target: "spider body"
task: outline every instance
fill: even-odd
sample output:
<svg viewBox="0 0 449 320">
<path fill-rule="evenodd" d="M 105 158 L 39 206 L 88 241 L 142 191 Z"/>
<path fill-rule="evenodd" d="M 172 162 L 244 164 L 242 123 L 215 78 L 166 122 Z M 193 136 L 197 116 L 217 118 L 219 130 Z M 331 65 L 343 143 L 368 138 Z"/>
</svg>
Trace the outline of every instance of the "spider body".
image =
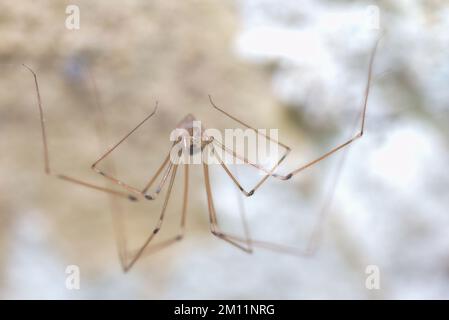
<svg viewBox="0 0 449 320">
<path fill-rule="evenodd" d="M 201 121 L 197 120 L 195 116 L 191 114 L 187 114 L 178 124 L 175 130 L 178 136 L 174 139 L 176 143 L 179 139 L 183 149 L 178 152 L 186 151 L 191 156 L 198 154 L 203 151 L 206 146 L 211 142 L 211 139 L 207 138 L 204 130 L 201 125 Z"/>
</svg>

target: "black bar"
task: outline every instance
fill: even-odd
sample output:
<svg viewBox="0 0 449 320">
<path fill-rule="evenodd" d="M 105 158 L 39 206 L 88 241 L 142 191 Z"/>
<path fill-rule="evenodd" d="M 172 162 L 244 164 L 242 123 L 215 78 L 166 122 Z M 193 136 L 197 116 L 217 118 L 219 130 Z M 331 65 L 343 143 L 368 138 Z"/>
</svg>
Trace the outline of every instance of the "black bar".
<svg viewBox="0 0 449 320">
<path fill-rule="evenodd" d="M 444 315 L 449 306 L 448 301 L 319 301 L 307 300 L 303 301 L 293 300 L 282 301 L 278 300 L 173 300 L 130 301 L 98 300 L 83 301 L 79 300 L 51 301 L 29 300 L 31 301 L 0 301 L 0 307 L 3 313 L 7 314 L 8 307 L 14 316 L 30 312 L 34 315 L 43 314 L 48 315 L 50 310 L 53 315 L 59 314 L 58 319 L 65 318 L 65 314 L 81 318 L 103 317 L 110 313 L 116 318 L 130 319 L 134 315 L 144 319 L 265 319 L 301 319 L 330 316 L 333 318 L 337 316 L 355 316 L 359 319 L 373 318 L 382 319 L 390 317 L 392 311 L 399 312 L 401 316 L 410 315 L 417 317 L 421 316 L 428 318 L 434 311 Z"/>
</svg>

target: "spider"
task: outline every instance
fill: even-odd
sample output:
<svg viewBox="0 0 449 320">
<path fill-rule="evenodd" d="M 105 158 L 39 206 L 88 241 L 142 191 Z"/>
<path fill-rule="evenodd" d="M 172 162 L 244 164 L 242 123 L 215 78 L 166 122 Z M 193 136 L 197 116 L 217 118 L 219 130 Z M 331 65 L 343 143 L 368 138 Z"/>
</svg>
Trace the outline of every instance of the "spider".
<svg viewBox="0 0 449 320">
<path fill-rule="evenodd" d="M 142 199 L 153 200 L 157 198 L 164 186 L 168 183 L 167 189 L 160 215 L 155 227 L 140 247 L 135 251 L 129 251 L 123 238 L 119 236 L 122 229 L 120 219 L 115 223 L 119 238 L 118 245 L 119 256 L 123 272 L 129 271 L 143 254 L 157 251 L 179 241 L 184 237 L 188 196 L 189 192 L 189 170 L 190 164 L 181 164 L 171 160 L 171 152 L 166 156 L 162 163 L 143 189 L 132 186 L 116 178 L 112 169 L 108 172 L 100 167 L 100 163 L 144 124 L 156 114 L 158 102 L 152 112 L 109 149 L 91 165 L 92 170 L 119 186 L 120 190 L 108 188 L 55 172 L 50 168 L 50 163 L 44 114 L 37 75 L 28 65 L 22 65 L 33 74 L 38 107 L 43 145 L 44 165 L 44 170 L 46 174 L 68 182 L 106 193 L 115 197 L 127 198 L 132 201 L 137 201 Z M 371 82 L 374 59 L 379 40 L 377 40 L 371 52 L 369 61 L 367 78 L 362 106 L 360 126 L 357 133 L 349 139 L 313 160 L 284 175 L 276 173 L 277 169 L 289 154 L 290 147 L 259 132 L 253 127 L 219 107 L 209 94 L 209 100 L 213 109 L 246 128 L 254 131 L 281 147 L 284 151 L 273 167 L 267 168 L 240 155 L 212 137 L 206 134 L 203 130 L 199 132 L 199 137 L 193 132 L 195 117 L 190 114 L 184 117 L 175 128 L 188 133 L 180 136 L 173 142 L 171 150 L 180 145 L 191 155 L 197 152 L 203 153 L 208 147 L 218 159 L 219 164 L 241 192 L 248 197 L 254 194 L 269 177 L 287 181 L 297 174 L 325 159 L 362 137 L 364 133 L 367 105 Z M 223 232 L 219 225 L 215 209 L 210 180 L 209 165 L 203 161 L 202 165 L 209 213 L 210 230 L 213 235 L 248 253 L 252 253 L 254 246 L 297 255 L 305 255 L 309 253 L 296 248 L 268 242 L 251 239 L 243 216 L 245 236 L 236 236 Z M 172 188 L 180 166 L 184 169 L 184 178 L 180 230 L 174 237 L 152 246 L 150 244 L 162 227 L 168 202 L 171 194 Z M 245 163 L 252 166 L 263 172 L 262 178 L 249 191 L 244 188 L 237 177 L 229 169 L 223 159 L 219 159 L 217 149 L 229 154 Z M 153 192 L 149 192 L 159 177 L 162 177 Z"/>
</svg>

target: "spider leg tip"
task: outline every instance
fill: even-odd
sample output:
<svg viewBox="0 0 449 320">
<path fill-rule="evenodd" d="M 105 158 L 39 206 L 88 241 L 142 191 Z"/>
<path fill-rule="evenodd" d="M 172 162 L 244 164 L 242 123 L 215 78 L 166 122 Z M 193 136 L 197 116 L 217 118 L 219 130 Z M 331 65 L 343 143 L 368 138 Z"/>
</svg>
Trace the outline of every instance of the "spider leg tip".
<svg viewBox="0 0 449 320">
<path fill-rule="evenodd" d="M 211 94 L 208 94 L 208 97 L 210 102 L 213 107 L 217 107 L 216 106 L 214 102 Z"/>
</svg>

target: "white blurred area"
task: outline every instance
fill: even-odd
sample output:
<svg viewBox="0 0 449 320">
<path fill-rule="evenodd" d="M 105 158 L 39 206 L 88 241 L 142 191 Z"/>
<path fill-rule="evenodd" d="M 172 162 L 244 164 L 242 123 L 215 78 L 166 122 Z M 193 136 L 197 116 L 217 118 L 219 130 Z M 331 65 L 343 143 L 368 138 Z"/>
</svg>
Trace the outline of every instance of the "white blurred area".
<svg viewBox="0 0 449 320">
<path fill-rule="evenodd" d="M 281 6 L 278 1 L 268 0 L 242 1 L 243 30 L 236 42 L 236 51 L 246 59 L 262 64 L 267 63 L 273 65 L 273 87 L 278 98 L 310 122 L 329 121 L 334 125 L 358 105 L 363 91 L 365 66 L 359 64 L 361 55 L 367 55 L 376 37 L 383 33 L 374 68 L 374 81 L 369 102 L 366 135 L 351 147 L 337 191 L 332 212 L 326 222 L 324 247 L 314 263 L 308 262 L 296 267 L 302 271 L 290 270 L 289 277 L 298 284 L 298 290 L 289 297 L 360 298 L 449 298 L 449 172 L 446 167 L 449 162 L 448 134 L 449 112 L 449 34 L 449 6 L 441 1 L 349 2 L 309 1 L 283 1 Z M 352 272 L 352 277 L 362 277 L 365 265 L 378 265 L 382 278 L 381 290 L 364 290 L 359 282 L 343 274 Z M 373 5 L 380 9 L 380 30 L 370 30 Z M 326 278 L 329 287 L 310 291 L 306 289 L 315 286 L 319 278 Z"/>
<path fill-rule="evenodd" d="M 231 299 L 404 299 L 449 298 L 449 126 L 449 5 L 442 1 L 411 1 L 241 0 L 217 2 L 192 0 L 184 2 L 155 1 L 142 6 L 135 0 L 124 11 L 117 1 L 114 7 L 102 2 L 92 12 L 111 14 L 111 21 L 101 20 L 109 28 L 115 16 L 128 22 L 120 25 L 120 41 L 113 40 L 110 29 L 95 29 L 101 42 L 94 41 L 82 33 L 64 40 L 74 46 L 55 49 L 70 57 L 65 50 L 74 51 L 93 46 L 89 54 L 97 58 L 100 88 L 106 101 L 118 112 L 111 115 L 119 136 L 152 108 L 155 97 L 161 101 L 158 129 L 167 129 L 193 108 L 209 110 L 207 94 L 212 92 L 217 103 L 230 112 L 244 113 L 243 120 L 257 126 L 269 125 L 279 129 L 279 138 L 294 150 L 280 171 L 284 173 L 323 153 L 350 136 L 361 104 L 371 49 L 379 35 L 384 33 L 376 56 L 364 136 L 348 149 L 331 207 L 326 212 L 317 253 L 305 259 L 258 249 L 250 256 L 208 233 L 207 208 L 201 168 L 197 166 L 192 174 L 186 239 L 167 250 L 143 259 L 126 275 L 121 272 L 116 254 L 107 202 L 90 193 L 41 177 L 40 144 L 35 146 L 33 164 L 29 164 L 30 153 L 21 150 L 10 154 L 1 169 L 11 185 L 24 185 L 15 195 L 29 197 L 22 202 L 0 203 L 4 225 L 0 287 L 0 298 Z M 317 222 L 335 171 L 341 159 L 341 153 L 288 181 L 269 180 L 252 198 L 242 198 L 252 234 L 260 240 L 283 241 L 304 248 Z M 216 207 L 223 225 L 239 227 L 237 189 L 223 172 L 214 167 L 211 171 Z M 44 41 L 40 66 L 48 75 L 41 77 L 45 101 L 58 102 L 60 92 L 49 87 L 59 79 L 44 61 L 54 53 Z M 66 290 L 64 267 L 69 264 L 79 264 L 81 268 L 81 290 Z M 366 267 L 376 265 L 380 272 L 380 289 L 366 289 Z M 61 96 L 79 106 L 81 92 L 67 89 Z M 10 123 L 37 123 L 32 113 L 11 118 Z M 380 29 L 372 29 L 372 6 L 379 7 Z M 153 151 L 135 148 L 131 162 L 144 150 L 147 157 L 153 158 Z M 241 169 L 239 178 L 254 177 L 258 172 Z M 215 113 L 204 122 L 224 124 Z M 26 108 L 34 104 L 34 97 L 27 91 Z M 217 35 L 218 31 L 232 38 L 229 45 Z M 40 55 L 29 49 L 27 57 L 39 61 Z M 14 139 L 23 145 L 28 136 L 14 135 Z M 86 148 L 83 155 L 87 158 L 94 154 Z M 19 12 L 32 12 L 24 4 Z M 4 147 L 11 146 L 7 140 L 0 140 Z M 159 31 L 164 22 L 167 34 Z M 80 137 L 87 140 L 91 137 L 86 133 Z M 78 108 L 83 117 L 87 109 Z"/>
</svg>

